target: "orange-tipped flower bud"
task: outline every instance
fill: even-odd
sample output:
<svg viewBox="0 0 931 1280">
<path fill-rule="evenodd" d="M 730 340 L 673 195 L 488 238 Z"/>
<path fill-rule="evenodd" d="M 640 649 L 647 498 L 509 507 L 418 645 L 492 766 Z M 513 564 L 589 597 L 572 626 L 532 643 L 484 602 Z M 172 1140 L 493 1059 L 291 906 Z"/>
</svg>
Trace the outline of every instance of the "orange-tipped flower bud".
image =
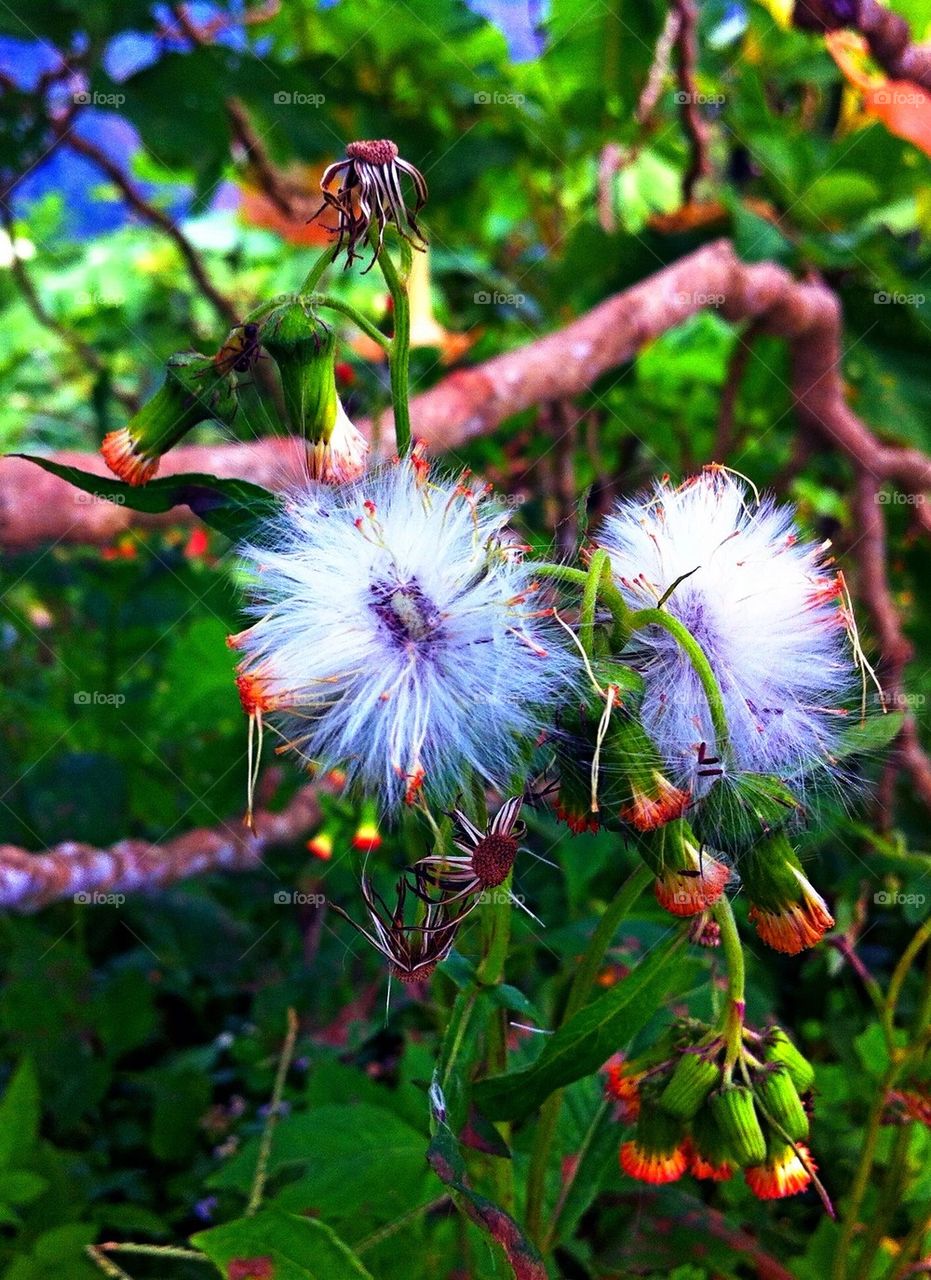
<svg viewBox="0 0 931 1280">
<path fill-rule="evenodd" d="M 800 1144 L 797 1152 L 791 1145 L 782 1142 L 774 1144 L 765 1161 L 745 1169 L 745 1179 L 750 1190 L 761 1200 L 779 1199 L 803 1192 L 810 1185 L 815 1165 L 806 1146 Z"/>
<path fill-rule="evenodd" d="M 678 1180 L 686 1171 L 688 1162 L 688 1143 L 680 1123 L 653 1105 L 641 1107 L 634 1138 L 622 1144 L 620 1151 L 620 1165 L 629 1176 L 654 1185 L 661 1185 Z"/>
<path fill-rule="evenodd" d="M 684 1120 L 690 1119 L 695 1115 L 710 1092 L 720 1082 L 721 1072 L 716 1062 L 699 1054 L 687 1051 L 681 1055 L 669 1081 L 659 1098 L 659 1105 L 672 1115 Z"/>
<path fill-rule="evenodd" d="M 766 1141 L 757 1115 L 751 1090 L 743 1086 L 728 1086 L 711 1095 L 710 1102 L 711 1113 L 724 1141 L 738 1164 L 745 1166 L 763 1163 L 766 1157 Z"/>
<path fill-rule="evenodd" d="M 805 876 L 797 857 L 784 834 L 778 833 L 759 843 L 741 864 L 741 871 L 751 904 L 749 915 L 763 941 L 776 950 L 785 954 L 794 955 L 817 944 L 834 923 L 826 904 Z"/>
<path fill-rule="evenodd" d="M 212 419 L 230 423 L 236 412 L 237 402 L 234 384 L 229 375 L 218 374 L 213 360 L 196 352 L 182 352 L 174 355 L 167 361 L 164 385 L 134 416 L 126 426 L 108 433 L 99 448 L 110 470 L 123 481 L 134 486 L 144 485 L 156 473 L 161 457 L 198 423 Z"/>
<path fill-rule="evenodd" d="M 673 914 L 682 917 L 696 915 L 713 905 L 721 896 L 730 876 L 728 866 L 700 848 L 687 822 L 681 818 L 668 823 L 639 842 L 638 848 L 644 860 L 656 876 L 654 892 L 659 904 Z"/>
<path fill-rule="evenodd" d="M 764 1056 L 767 1063 L 778 1063 L 784 1065 L 789 1072 L 795 1088 L 801 1093 L 807 1092 L 814 1085 L 815 1073 L 814 1067 L 801 1053 L 781 1028 L 775 1027 L 767 1034 Z"/>
<path fill-rule="evenodd" d="M 334 840 L 332 834 L 325 830 L 321 830 L 313 837 L 307 841 L 307 849 L 316 857 L 322 860 L 330 860 L 333 854 L 334 846 Z"/>
<path fill-rule="evenodd" d="M 809 1137 L 809 1120 L 788 1069 L 781 1066 L 764 1070 L 755 1082 L 754 1090 L 765 1116 L 769 1116 L 792 1141 L 800 1141 Z"/>
</svg>

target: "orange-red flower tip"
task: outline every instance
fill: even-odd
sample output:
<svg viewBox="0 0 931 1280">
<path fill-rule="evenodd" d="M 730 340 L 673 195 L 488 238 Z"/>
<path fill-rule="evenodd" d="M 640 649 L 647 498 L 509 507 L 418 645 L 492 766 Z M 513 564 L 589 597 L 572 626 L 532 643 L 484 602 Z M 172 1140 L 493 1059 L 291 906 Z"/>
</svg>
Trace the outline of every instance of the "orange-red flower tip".
<svg viewBox="0 0 931 1280">
<path fill-rule="evenodd" d="M 265 678 L 257 674 L 244 672 L 236 675 L 236 684 L 243 710 L 250 716 L 273 709 L 276 704 L 276 700 L 273 695 L 269 694 Z"/>
<path fill-rule="evenodd" d="M 654 892 L 657 900 L 662 907 L 677 916 L 684 917 L 696 915 L 714 904 L 721 896 L 730 876 L 729 868 L 725 864 L 705 855 L 697 872 L 668 871 L 654 882 Z"/>
<path fill-rule="evenodd" d="M 649 791 L 635 788 L 632 800 L 621 809 L 620 818 L 642 832 L 652 831 L 675 819 L 682 817 L 691 798 L 689 790 L 678 788 L 659 772 L 653 772 L 653 785 Z"/>
<path fill-rule="evenodd" d="M 352 845 L 354 849 L 365 852 L 374 852 L 382 845 L 382 838 L 376 826 L 369 822 L 362 822 L 352 838 Z"/>
<path fill-rule="evenodd" d="M 332 857 L 334 846 L 333 836 L 326 832 L 320 832 L 306 842 L 306 846 L 309 852 L 321 860 L 330 860 Z"/>
<path fill-rule="evenodd" d="M 704 1155 L 692 1144 L 689 1149 L 688 1158 L 688 1169 L 690 1174 L 697 1179 L 720 1182 L 730 1180 L 734 1173 L 735 1167 L 729 1160 L 715 1161 Z"/>
<path fill-rule="evenodd" d="M 756 905 L 751 906 L 748 916 L 754 924 L 761 939 L 772 948 L 784 954 L 795 955 L 808 948 L 815 946 L 835 923 L 823 899 L 809 886 L 801 902 L 788 903 L 780 910 L 768 910 Z"/>
<path fill-rule="evenodd" d="M 667 1184 L 678 1180 L 686 1171 L 688 1164 L 687 1148 L 684 1140 L 668 1151 L 656 1151 L 643 1146 L 634 1138 L 623 1143 L 620 1149 L 620 1163 L 622 1170 L 635 1179 L 655 1185 Z"/>
<path fill-rule="evenodd" d="M 746 1168 L 744 1172 L 746 1183 L 755 1196 L 763 1200 L 781 1199 L 805 1191 L 811 1183 L 812 1173 L 816 1168 L 807 1147 L 799 1143 L 798 1150 L 802 1158 L 790 1145 L 783 1146 L 764 1163 Z"/>
<path fill-rule="evenodd" d="M 638 1117 L 640 1109 L 640 1099 L 638 1083 L 640 1078 L 640 1074 L 630 1072 L 629 1066 L 618 1056 L 605 1065 L 605 1096 L 619 1105 L 620 1119 L 626 1123 L 633 1123 Z"/>
<path fill-rule="evenodd" d="M 558 802 L 554 806 L 554 811 L 558 820 L 562 821 L 574 834 L 580 834 L 587 831 L 598 832 L 600 824 L 597 816 L 590 812 L 571 809 Z"/>
<path fill-rule="evenodd" d="M 127 427 L 109 432 L 104 438 L 100 446 L 100 452 L 110 470 L 120 479 L 132 486 L 142 486 L 155 475 L 159 466 L 160 457 L 147 457 L 140 452 Z"/>
</svg>

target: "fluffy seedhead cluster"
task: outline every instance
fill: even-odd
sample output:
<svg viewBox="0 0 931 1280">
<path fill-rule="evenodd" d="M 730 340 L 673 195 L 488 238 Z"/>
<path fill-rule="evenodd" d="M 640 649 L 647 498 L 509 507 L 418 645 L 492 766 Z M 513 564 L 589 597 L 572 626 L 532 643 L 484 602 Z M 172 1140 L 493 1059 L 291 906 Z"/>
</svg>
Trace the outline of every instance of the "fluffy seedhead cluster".
<svg viewBox="0 0 931 1280">
<path fill-rule="evenodd" d="M 533 567 L 505 535 L 506 512 L 465 480 L 435 478 L 419 456 L 386 466 L 347 486 L 314 486 L 292 496 L 285 513 L 245 555 L 253 571 L 249 610 L 257 622 L 231 641 L 241 658 L 239 680 L 247 713 L 273 724 L 285 745 L 314 767 L 342 767 L 350 780 L 389 809 L 422 799 L 441 806 L 452 801 L 471 775 L 503 790 L 526 761 L 528 749 L 549 721 L 552 708 L 571 688 L 579 666 L 546 609 L 541 607 Z"/>
</svg>

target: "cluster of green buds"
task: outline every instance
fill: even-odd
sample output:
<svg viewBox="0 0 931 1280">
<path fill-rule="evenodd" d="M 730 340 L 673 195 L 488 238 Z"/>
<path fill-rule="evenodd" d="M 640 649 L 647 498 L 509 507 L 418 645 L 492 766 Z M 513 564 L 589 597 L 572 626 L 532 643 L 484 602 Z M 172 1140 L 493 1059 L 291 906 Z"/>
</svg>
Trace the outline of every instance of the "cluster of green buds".
<svg viewBox="0 0 931 1280">
<path fill-rule="evenodd" d="M 173 354 L 167 361 L 163 386 L 133 417 L 126 426 L 108 433 L 101 444 L 101 453 L 110 469 L 122 480 L 133 486 L 143 485 L 156 474 L 162 456 L 196 425 L 212 420 L 230 425 L 238 408 L 235 380 L 232 369 L 217 363 L 217 359 L 192 351 Z"/>
<path fill-rule="evenodd" d="M 563 739 L 557 748 L 558 795 L 555 806 L 558 817 L 577 832 L 609 828 L 621 832 L 654 874 L 654 894 L 663 908 L 680 917 L 699 916 L 717 901 L 736 871 L 750 905 L 749 916 L 762 940 L 775 949 L 791 956 L 817 943 L 834 922 L 825 902 L 810 883 L 785 831 L 798 816 L 802 806 L 779 777 L 751 773 L 714 780 L 702 798 L 694 797 L 667 778 L 658 750 L 637 717 L 643 684 L 637 671 L 617 661 L 597 660 L 591 663 L 592 689 L 562 720 Z"/>
<path fill-rule="evenodd" d="M 742 1168 L 747 1186 L 760 1199 L 776 1199 L 802 1192 L 811 1184 L 816 1168 L 807 1146 L 810 1124 L 805 1102 L 814 1082 L 814 1069 L 779 1027 L 760 1034 L 741 1028 L 740 1081 L 736 1080 L 725 1037 L 691 1021 L 673 1030 L 660 1045 L 633 1060 L 615 1059 L 607 1068 L 606 1095 L 618 1104 L 618 1119 L 634 1126 L 633 1136 L 620 1145 L 620 1165 L 629 1176 L 655 1185 L 676 1181 L 687 1172 L 698 1179 L 726 1181 Z"/>
<path fill-rule="evenodd" d="M 237 375 L 251 372 L 264 349 L 277 366 L 286 413 L 292 430 L 305 441 L 308 479 L 335 484 L 355 479 L 364 470 L 369 445 L 347 416 L 337 393 L 335 363 L 337 334 L 317 317 L 311 298 L 294 295 L 263 308 L 261 317 L 236 326 L 213 357 L 185 351 L 169 358 L 163 386 L 124 427 L 106 435 L 100 450 L 110 469 L 129 485 L 143 485 L 156 474 L 162 456 L 197 424 L 212 420 L 230 425 L 238 408 Z"/>
</svg>

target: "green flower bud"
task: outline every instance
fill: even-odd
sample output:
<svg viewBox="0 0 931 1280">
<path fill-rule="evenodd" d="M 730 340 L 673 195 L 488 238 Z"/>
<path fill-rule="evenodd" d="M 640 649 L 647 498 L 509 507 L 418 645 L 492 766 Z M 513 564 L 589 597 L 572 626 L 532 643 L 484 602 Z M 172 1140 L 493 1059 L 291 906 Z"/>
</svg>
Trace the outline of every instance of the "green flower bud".
<svg viewBox="0 0 931 1280">
<path fill-rule="evenodd" d="M 805 876 L 798 858 L 785 835 L 776 833 L 758 843 L 741 861 L 741 873 L 751 904 L 749 915 L 763 941 L 780 952 L 793 955 L 816 944 L 835 923 L 826 904 Z"/>
<path fill-rule="evenodd" d="M 715 781 L 697 809 L 694 819 L 696 831 L 702 841 L 718 849 L 733 853 L 751 849 L 763 838 L 781 829 L 799 808 L 798 800 L 779 778 L 768 775 L 748 773 Z"/>
<path fill-rule="evenodd" d="M 778 1066 L 761 1074 L 755 1083 L 754 1090 L 765 1116 L 767 1113 L 792 1141 L 798 1142 L 807 1138 L 809 1134 L 809 1121 L 787 1066 Z"/>
<path fill-rule="evenodd" d="M 690 1119 L 695 1115 L 710 1092 L 720 1081 L 720 1069 L 716 1063 L 696 1053 L 685 1052 L 680 1057 L 670 1079 L 659 1098 L 659 1105 L 672 1115 L 684 1120 Z"/>
<path fill-rule="evenodd" d="M 335 373 L 336 332 L 320 321 L 304 299 L 294 298 L 285 301 L 269 314 L 263 325 L 262 345 L 278 366 L 287 415 L 292 429 L 307 441 L 309 478 L 330 482 L 348 481 L 357 477 L 364 469 L 368 445 L 346 415 L 337 392 Z"/>
<path fill-rule="evenodd" d="M 125 427 L 108 433 L 101 444 L 100 451 L 110 469 L 121 479 L 133 486 L 145 484 L 156 473 L 161 457 L 198 423 L 213 419 L 229 424 L 233 420 L 238 404 L 234 381 L 228 373 L 219 372 L 213 359 L 196 352 L 181 352 L 171 356 L 166 365 L 165 379 L 161 388 L 138 412 Z"/>
<path fill-rule="evenodd" d="M 799 1093 L 805 1093 L 814 1085 L 815 1071 L 813 1066 L 801 1053 L 781 1028 L 774 1028 L 767 1034 L 764 1058 L 767 1063 L 779 1063 L 787 1068 L 794 1086 Z"/>
<path fill-rule="evenodd" d="M 765 1138 L 757 1116 L 752 1093 L 748 1087 L 731 1085 L 712 1094 L 710 1100 L 711 1113 L 735 1161 L 742 1166 L 756 1165 L 765 1161 L 767 1149 Z"/>
</svg>

